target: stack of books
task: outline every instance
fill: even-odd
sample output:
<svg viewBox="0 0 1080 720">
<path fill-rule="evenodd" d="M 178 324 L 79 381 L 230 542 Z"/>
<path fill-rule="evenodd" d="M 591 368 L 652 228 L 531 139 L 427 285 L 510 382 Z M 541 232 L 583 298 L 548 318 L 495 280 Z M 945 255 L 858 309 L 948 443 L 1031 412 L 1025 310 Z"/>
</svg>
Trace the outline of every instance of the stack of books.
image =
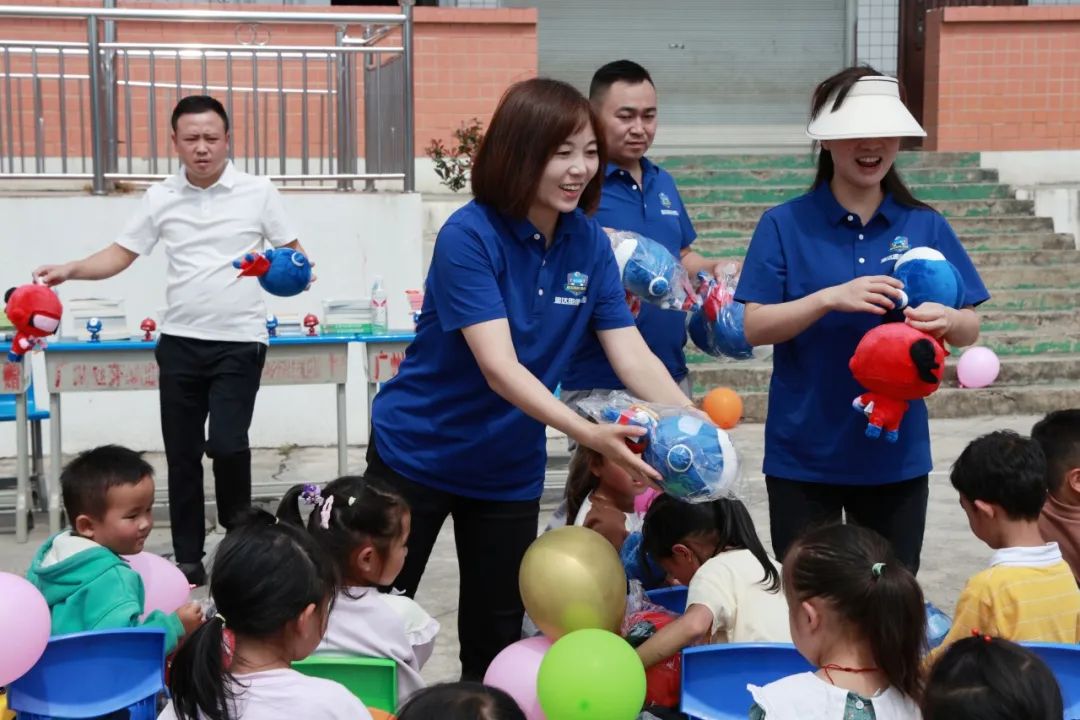
<svg viewBox="0 0 1080 720">
<path fill-rule="evenodd" d="M 353 298 L 351 299 L 328 299 L 323 301 L 323 314 L 321 330 L 323 334 L 350 334 L 361 333 L 368 334 L 372 332 L 372 323 L 373 319 L 370 298 Z"/>
<path fill-rule="evenodd" d="M 92 317 L 101 320 L 102 328 L 97 337 L 101 340 L 124 340 L 132 338 L 122 300 L 107 298 L 77 298 L 64 301 L 64 315 L 72 319 L 75 336 L 82 340 L 90 340 L 90 333 L 85 326 Z"/>
</svg>

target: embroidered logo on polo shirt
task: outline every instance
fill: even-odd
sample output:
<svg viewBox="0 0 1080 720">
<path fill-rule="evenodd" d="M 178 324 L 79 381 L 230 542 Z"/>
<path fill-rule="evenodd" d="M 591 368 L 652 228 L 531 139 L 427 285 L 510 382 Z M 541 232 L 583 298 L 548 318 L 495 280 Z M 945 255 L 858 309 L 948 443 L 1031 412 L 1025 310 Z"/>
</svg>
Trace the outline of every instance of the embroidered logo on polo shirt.
<svg viewBox="0 0 1080 720">
<path fill-rule="evenodd" d="M 572 272 L 567 275 L 567 281 L 565 287 L 566 291 L 577 296 L 583 295 L 586 291 L 588 286 L 588 276 L 579 272 Z"/>
<path fill-rule="evenodd" d="M 658 197 L 662 207 L 661 212 L 662 215 L 671 216 L 679 216 L 679 211 L 675 209 L 672 209 L 672 200 L 663 192 L 659 192 Z"/>
<path fill-rule="evenodd" d="M 880 261 L 882 264 L 888 262 L 895 262 L 904 253 L 910 249 L 910 244 L 908 238 L 904 236 L 896 236 L 891 242 L 889 246 L 889 254 Z"/>
<path fill-rule="evenodd" d="M 658 196 L 661 204 L 665 208 L 671 208 L 672 204 L 670 199 L 664 192 L 660 192 Z"/>
</svg>

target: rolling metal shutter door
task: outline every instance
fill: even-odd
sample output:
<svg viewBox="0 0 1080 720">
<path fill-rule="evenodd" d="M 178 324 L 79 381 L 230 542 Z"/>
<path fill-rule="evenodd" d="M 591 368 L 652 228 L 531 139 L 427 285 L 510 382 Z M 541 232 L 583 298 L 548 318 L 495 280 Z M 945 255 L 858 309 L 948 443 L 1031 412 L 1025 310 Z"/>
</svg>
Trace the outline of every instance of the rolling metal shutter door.
<svg viewBox="0 0 1080 720">
<path fill-rule="evenodd" d="M 541 75 L 565 79 L 586 92 L 593 70 L 608 61 L 627 57 L 649 68 L 660 93 L 662 129 L 676 126 L 691 132 L 720 127 L 804 126 L 810 93 L 815 84 L 844 65 L 846 0 L 588 0 L 503 0 L 503 6 L 539 7 L 539 63 Z"/>
</svg>

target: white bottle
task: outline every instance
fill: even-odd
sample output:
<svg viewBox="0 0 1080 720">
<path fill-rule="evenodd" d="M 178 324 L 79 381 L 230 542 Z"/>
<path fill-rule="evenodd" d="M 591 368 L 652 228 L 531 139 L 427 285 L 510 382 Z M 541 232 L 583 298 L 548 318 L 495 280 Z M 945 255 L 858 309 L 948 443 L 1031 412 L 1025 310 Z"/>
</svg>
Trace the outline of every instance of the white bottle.
<svg viewBox="0 0 1080 720">
<path fill-rule="evenodd" d="M 371 296 L 372 320 L 372 330 L 373 334 L 386 334 L 388 331 L 388 319 L 387 294 L 383 286 L 382 276 L 375 276 Z"/>
</svg>

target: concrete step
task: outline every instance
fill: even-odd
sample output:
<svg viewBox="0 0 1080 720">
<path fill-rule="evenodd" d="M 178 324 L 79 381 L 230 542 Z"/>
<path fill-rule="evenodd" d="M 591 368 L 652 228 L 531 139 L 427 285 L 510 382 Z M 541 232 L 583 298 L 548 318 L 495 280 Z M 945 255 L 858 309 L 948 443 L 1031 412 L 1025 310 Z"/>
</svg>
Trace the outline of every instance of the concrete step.
<svg viewBox="0 0 1080 720">
<path fill-rule="evenodd" d="M 676 156 L 656 157 L 652 159 L 669 171 L 676 169 L 768 169 L 772 168 L 789 169 L 814 168 L 816 164 L 816 158 L 811 152 L 795 154 L 761 154 L 743 155 L 737 154 Z M 902 152 L 897 155 L 896 166 L 902 168 L 979 168 L 979 153 L 923 152 Z"/>
<path fill-rule="evenodd" d="M 680 187 L 680 196 L 690 208 L 705 203 L 763 203 L 774 205 L 805 194 L 808 190 L 804 185 L 791 186 L 764 186 L 720 187 L 714 186 Z M 996 183 L 970 183 L 966 184 L 939 184 L 923 185 L 915 190 L 916 197 L 944 212 L 941 206 L 947 206 L 949 202 L 961 200 L 977 200 L 1010 199 L 1015 196 L 1009 186 Z"/>
<path fill-rule="evenodd" d="M 991 251 L 1026 251 L 1064 249 L 1075 249 L 1076 245 L 1072 236 L 1064 233 L 1041 232 L 1010 233 L 979 235 L 961 235 L 960 239 L 968 252 Z M 700 232 L 694 245 L 695 249 L 710 249 L 716 251 L 729 248 L 740 248 L 744 251 L 749 243 L 750 237 L 737 232 L 721 231 Z"/>
<path fill-rule="evenodd" d="M 794 169 L 698 169 L 676 168 L 670 171 L 681 191 L 686 188 L 710 187 L 783 186 L 797 186 L 806 189 L 811 188 L 816 172 L 814 168 Z M 902 172 L 903 179 L 913 190 L 917 196 L 921 196 L 921 188 L 925 185 L 965 183 L 997 183 L 999 179 L 997 170 L 973 168 L 913 168 Z"/>
<path fill-rule="evenodd" d="M 979 272 L 984 284 L 993 292 L 994 288 L 1011 289 L 1033 289 L 1037 288 L 1058 289 L 1080 289 L 1080 264 L 1073 263 L 1067 265 L 1045 266 L 1013 265 L 979 267 Z"/>
<path fill-rule="evenodd" d="M 1002 331 L 990 331 L 981 335 L 978 344 L 990 348 L 1000 357 L 1013 356 L 1027 356 L 1047 354 L 1080 353 L 1080 336 L 1074 331 L 1049 327 L 1028 330 Z M 949 346 L 949 351 L 954 354 L 960 354 L 963 349 Z"/>
<path fill-rule="evenodd" d="M 1009 385 L 998 383 L 988 388 L 972 389 L 953 387 L 943 387 L 928 398 L 927 403 L 930 416 L 934 418 L 962 418 L 984 415 L 1042 415 L 1053 410 L 1080 406 L 1080 382 L 1066 382 L 1041 385 Z M 744 405 L 743 422 L 764 422 L 767 408 L 767 391 L 739 391 Z M 699 388 L 695 385 L 695 398 L 709 389 Z"/>
<path fill-rule="evenodd" d="M 1026 215 L 1007 216 L 959 217 L 950 218 L 950 224 L 959 235 L 975 234 L 998 235 L 1005 233 L 1053 232 L 1053 222 L 1051 218 Z M 706 220 L 694 221 L 695 228 L 699 233 L 719 231 L 726 232 L 728 237 L 737 236 L 750 237 L 760 218 L 751 219 L 725 220 Z"/>
<path fill-rule="evenodd" d="M 941 201 L 934 204 L 935 209 L 947 218 L 961 218 L 1028 215 L 1034 215 L 1034 200 L 1000 199 L 980 199 L 978 200 L 955 200 Z M 704 202 L 687 204 L 687 209 L 694 223 L 704 220 L 723 220 L 758 219 L 768 210 L 775 207 L 774 203 L 744 202 Z"/>
<path fill-rule="evenodd" d="M 1051 329 L 1056 332 L 1080 336 L 1080 309 L 1050 310 L 985 310 L 980 308 L 981 334 L 1003 332 L 1030 331 L 1041 329 Z"/>
<path fill-rule="evenodd" d="M 988 250 L 970 251 L 969 256 L 978 269 L 1007 266 L 1034 266 L 1041 267 L 1074 265 L 1080 263 L 1080 251 L 1072 249 L 1057 250 Z M 745 255 L 746 246 L 734 244 L 715 245 L 705 242 L 695 244 L 695 249 L 705 257 L 740 259 Z"/>
<path fill-rule="evenodd" d="M 693 356 L 687 354 L 696 396 L 716 387 L 728 386 L 741 393 L 764 391 L 768 389 L 772 371 L 771 361 L 719 362 L 708 356 L 698 353 Z M 995 384 L 1002 385 L 1036 385 L 1055 384 L 1068 381 L 1080 383 L 1080 353 L 1061 353 L 1031 356 L 1007 355 L 1000 357 L 1001 369 Z M 945 387 L 957 386 L 956 369 L 960 355 L 954 353 L 946 360 Z"/>
<path fill-rule="evenodd" d="M 981 313 L 996 310 L 1005 311 L 1070 310 L 1080 308 L 1080 290 L 1068 288 L 1032 288 L 1020 289 L 996 289 L 992 291 L 990 299 L 979 308 Z"/>
</svg>

